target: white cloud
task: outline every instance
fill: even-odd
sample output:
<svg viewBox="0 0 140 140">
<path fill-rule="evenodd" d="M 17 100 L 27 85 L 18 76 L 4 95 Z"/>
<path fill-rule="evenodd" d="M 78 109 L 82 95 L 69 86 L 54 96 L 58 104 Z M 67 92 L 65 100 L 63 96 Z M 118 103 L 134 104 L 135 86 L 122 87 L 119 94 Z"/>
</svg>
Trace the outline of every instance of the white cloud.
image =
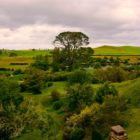
<svg viewBox="0 0 140 140">
<path fill-rule="evenodd" d="M 63 0 L 1 0 L 0 7 L 0 48 L 10 48 L 18 48 L 26 48 L 37 47 L 50 47 L 55 35 L 62 31 L 67 30 L 73 30 L 78 29 L 86 33 L 91 39 L 91 43 L 98 44 L 129 44 L 127 43 L 138 45 L 140 44 L 140 40 L 139 36 L 140 32 L 140 9 L 139 11 L 140 4 L 140 0 L 77 0 L 73 0 L 69 1 Z M 8 45 L 11 43 L 13 45 Z"/>
<path fill-rule="evenodd" d="M 37 48 L 51 48 L 52 46 L 51 42 L 54 40 L 56 35 L 61 32 L 65 31 L 69 31 L 69 30 L 73 31 L 77 31 L 81 30 L 77 28 L 66 27 L 60 26 L 62 25 L 58 25 L 40 24 L 36 24 L 32 25 L 24 26 L 12 30 L 8 28 L 0 28 L 0 49 L 4 48 L 7 49 L 20 49 Z"/>
</svg>

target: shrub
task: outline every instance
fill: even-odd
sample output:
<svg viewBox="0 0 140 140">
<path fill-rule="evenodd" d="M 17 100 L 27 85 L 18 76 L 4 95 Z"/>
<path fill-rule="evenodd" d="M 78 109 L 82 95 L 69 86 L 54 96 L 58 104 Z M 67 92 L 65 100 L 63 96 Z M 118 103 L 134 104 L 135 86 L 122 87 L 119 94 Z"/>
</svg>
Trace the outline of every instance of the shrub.
<svg viewBox="0 0 140 140">
<path fill-rule="evenodd" d="M 72 84 L 70 85 L 77 83 L 83 84 L 86 83 L 90 83 L 91 81 L 91 80 L 90 76 L 91 78 L 90 73 L 89 75 L 86 71 L 82 70 L 79 70 L 75 71 L 71 74 L 69 75 L 68 80 L 69 84 Z"/>
<path fill-rule="evenodd" d="M 30 68 L 27 70 L 27 74 L 24 80 L 24 81 L 21 86 L 22 88 L 27 90 L 28 91 L 32 92 L 34 94 L 40 94 L 42 89 L 44 86 L 44 74 L 45 74 L 43 70 L 36 69 L 32 68 Z"/>
<path fill-rule="evenodd" d="M 68 103 L 67 101 L 69 109 L 73 111 L 75 110 L 79 110 L 79 109 L 83 108 L 88 105 L 92 105 L 91 104 L 93 101 L 93 96 L 94 92 L 92 87 L 89 85 L 84 85 L 76 84 L 78 85 L 71 86 L 71 87 L 67 89 L 68 99 Z"/>
<path fill-rule="evenodd" d="M 59 110 L 62 106 L 63 105 L 62 101 L 56 101 L 55 103 L 54 101 L 53 108 L 55 110 Z"/>
<path fill-rule="evenodd" d="M 84 129 L 80 128 L 75 128 L 75 129 L 71 131 L 73 132 L 71 132 L 69 137 L 71 137 L 68 139 L 73 140 L 83 140 L 81 139 L 85 136 L 85 132 Z"/>
<path fill-rule="evenodd" d="M 103 104 L 104 98 L 105 96 L 109 95 L 113 95 L 114 96 L 118 95 L 118 91 L 116 89 L 113 85 L 108 85 L 110 84 L 106 83 L 104 85 L 99 88 L 96 94 L 95 99 L 97 102 L 101 104 L 102 102 Z"/>
<path fill-rule="evenodd" d="M 20 69 L 18 69 L 13 72 L 14 75 L 23 74 L 23 71 Z"/>
<path fill-rule="evenodd" d="M 48 87 L 50 87 L 54 85 L 52 84 L 54 83 L 50 82 L 48 83 Z"/>
<path fill-rule="evenodd" d="M 122 67 L 109 67 L 105 69 L 99 69 L 94 71 L 93 76 L 93 80 L 92 78 L 93 83 L 101 83 L 106 81 L 115 82 L 121 82 L 126 80 L 130 77 L 129 76 L 128 77 L 129 73 L 121 68 Z"/>
<path fill-rule="evenodd" d="M 46 81 L 45 79 L 46 82 L 51 81 L 55 81 L 53 82 L 60 81 L 67 81 L 69 74 L 68 72 L 63 73 L 65 72 L 61 73 L 63 72 L 57 72 L 55 73 L 46 73 L 45 77 Z"/>
<path fill-rule="evenodd" d="M 12 52 L 8 55 L 11 57 L 14 57 L 18 55 L 14 52 Z"/>
<path fill-rule="evenodd" d="M 95 70 L 96 69 L 101 68 L 101 64 L 98 62 L 97 61 L 94 65 Z"/>
<path fill-rule="evenodd" d="M 92 140 L 102 140 L 102 135 L 101 137 L 100 133 L 95 130 L 93 130 L 92 133 Z"/>
<path fill-rule="evenodd" d="M 36 68 L 39 69 L 44 70 L 48 70 L 49 68 L 49 62 L 47 54 L 46 56 L 38 55 L 40 56 L 36 56 L 35 58 L 35 62 L 31 64 L 31 66 Z"/>
<path fill-rule="evenodd" d="M 53 101 L 55 101 L 60 99 L 60 94 L 57 90 L 53 90 L 51 93 L 52 102 Z"/>
</svg>

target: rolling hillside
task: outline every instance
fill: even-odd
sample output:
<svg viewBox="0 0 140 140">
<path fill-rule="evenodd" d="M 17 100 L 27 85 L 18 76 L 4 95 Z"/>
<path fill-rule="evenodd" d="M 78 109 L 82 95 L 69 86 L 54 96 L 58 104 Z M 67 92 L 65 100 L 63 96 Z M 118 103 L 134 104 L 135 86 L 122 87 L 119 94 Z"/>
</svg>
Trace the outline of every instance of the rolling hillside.
<svg viewBox="0 0 140 140">
<path fill-rule="evenodd" d="M 95 52 L 95 55 L 140 55 L 140 47 L 128 46 L 119 46 L 121 47 L 113 46 L 100 46 L 102 47 L 94 48 Z"/>
<path fill-rule="evenodd" d="M 120 83 L 117 83 L 116 86 L 119 91 L 120 95 L 125 95 L 128 99 L 129 97 L 132 106 L 131 107 L 131 117 L 130 122 L 131 122 L 127 129 L 127 133 L 130 140 L 139 140 L 140 138 L 140 118 L 139 120 L 140 112 L 140 87 L 139 89 L 140 82 L 140 78 L 137 79 L 128 81 Z"/>
</svg>

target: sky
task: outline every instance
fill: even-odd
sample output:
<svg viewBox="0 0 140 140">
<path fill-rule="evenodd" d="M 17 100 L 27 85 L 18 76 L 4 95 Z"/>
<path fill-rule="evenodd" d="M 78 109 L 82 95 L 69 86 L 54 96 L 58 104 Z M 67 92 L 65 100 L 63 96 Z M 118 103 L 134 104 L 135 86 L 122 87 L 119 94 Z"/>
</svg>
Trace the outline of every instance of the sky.
<svg viewBox="0 0 140 140">
<path fill-rule="evenodd" d="M 90 46 L 94 47 L 102 45 L 133 45 L 140 46 L 140 0 L 0 0 L 0 49 L 4 48 L 7 49 L 30 49 L 35 48 L 46 49 L 53 48 L 52 42 L 55 38 L 60 32 L 69 31 L 79 31 L 84 33 L 90 37 Z"/>
</svg>

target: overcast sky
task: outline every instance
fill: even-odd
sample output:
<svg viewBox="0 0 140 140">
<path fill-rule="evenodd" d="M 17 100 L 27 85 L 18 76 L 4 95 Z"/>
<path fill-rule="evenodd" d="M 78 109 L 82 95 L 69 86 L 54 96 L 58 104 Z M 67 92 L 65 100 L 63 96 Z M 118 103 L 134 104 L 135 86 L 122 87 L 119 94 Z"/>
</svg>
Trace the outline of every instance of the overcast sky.
<svg viewBox="0 0 140 140">
<path fill-rule="evenodd" d="M 96 46 L 108 44 L 111 45 L 135 45 L 140 46 L 140 0 L 0 0 L 0 49 L 4 48 L 9 49 L 18 49 L 41 48 L 52 48 L 52 42 L 57 34 L 64 31 L 80 31 L 86 33 L 90 38 L 91 46 L 95 47 Z"/>
</svg>

